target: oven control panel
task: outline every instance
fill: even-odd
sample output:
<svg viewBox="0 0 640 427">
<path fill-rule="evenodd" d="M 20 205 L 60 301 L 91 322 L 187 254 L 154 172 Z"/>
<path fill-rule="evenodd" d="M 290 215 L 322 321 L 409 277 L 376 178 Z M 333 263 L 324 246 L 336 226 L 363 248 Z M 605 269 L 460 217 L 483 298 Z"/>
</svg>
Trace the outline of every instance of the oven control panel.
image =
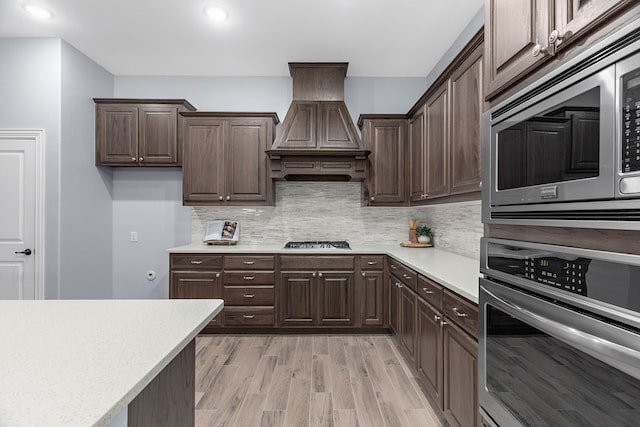
<svg viewBox="0 0 640 427">
<path fill-rule="evenodd" d="M 515 259 L 510 257 L 496 257 L 489 257 L 489 268 L 519 277 L 525 278 L 543 285 L 552 287 L 577 294 L 587 296 L 587 284 L 586 275 L 591 260 L 584 258 L 580 258 L 569 260 L 557 257 L 545 256 L 529 256 Z"/>
<path fill-rule="evenodd" d="M 580 259 L 569 261 L 558 258 L 550 257 L 543 257 L 539 258 L 524 259 L 525 269 L 525 277 L 540 283 L 582 295 L 587 295 L 586 274 L 589 264 L 589 260 L 584 259 Z"/>
<path fill-rule="evenodd" d="M 640 70 L 635 70 L 623 76 L 622 83 L 622 129 L 622 172 L 625 173 L 640 171 Z"/>
</svg>

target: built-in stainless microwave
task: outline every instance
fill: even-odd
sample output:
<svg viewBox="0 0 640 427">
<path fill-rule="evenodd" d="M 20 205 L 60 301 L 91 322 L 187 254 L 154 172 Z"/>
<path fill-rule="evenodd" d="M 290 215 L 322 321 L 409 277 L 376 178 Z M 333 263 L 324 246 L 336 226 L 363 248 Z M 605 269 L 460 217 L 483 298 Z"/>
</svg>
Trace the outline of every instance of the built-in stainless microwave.
<svg viewBox="0 0 640 427">
<path fill-rule="evenodd" d="M 563 66 L 542 80 L 518 93 L 486 112 L 482 121 L 483 191 L 483 223 L 497 223 L 607 228 L 640 229 L 640 23 L 634 23 Z"/>
</svg>

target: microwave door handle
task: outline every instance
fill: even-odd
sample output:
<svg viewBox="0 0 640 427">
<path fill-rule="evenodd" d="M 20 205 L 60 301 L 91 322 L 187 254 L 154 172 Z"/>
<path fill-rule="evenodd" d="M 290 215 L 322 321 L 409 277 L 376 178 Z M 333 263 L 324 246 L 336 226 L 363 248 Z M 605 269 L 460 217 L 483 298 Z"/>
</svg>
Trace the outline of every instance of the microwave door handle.
<svg viewBox="0 0 640 427">
<path fill-rule="evenodd" d="M 630 348 L 580 330 L 544 316 L 534 313 L 530 305 L 519 298 L 517 304 L 510 303 L 482 286 L 482 291 L 489 295 L 492 304 L 515 317 L 525 320 L 530 325 L 590 355 L 595 358 L 636 378 L 640 379 L 640 350 Z"/>
</svg>

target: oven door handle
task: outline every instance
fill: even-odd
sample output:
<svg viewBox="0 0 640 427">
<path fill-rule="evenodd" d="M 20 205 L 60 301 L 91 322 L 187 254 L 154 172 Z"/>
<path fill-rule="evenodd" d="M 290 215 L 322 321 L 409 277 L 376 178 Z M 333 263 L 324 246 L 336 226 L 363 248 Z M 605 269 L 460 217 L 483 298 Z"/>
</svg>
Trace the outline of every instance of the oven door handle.
<svg viewBox="0 0 640 427">
<path fill-rule="evenodd" d="M 631 332 L 586 316 L 582 314 L 523 293 L 505 288 L 498 288 L 490 290 L 481 285 L 481 292 L 486 293 L 491 304 L 513 316 L 521 319 L 532 326 L 590 355 L 595 358 L 636 378 L 640 379 L 640 349 L 637 343 L 639 337 Z M 614 332 L 618 341 L 624 341 L 624 345 L 609 339 Z M 600 333 L 596 334 L 585 331 L 585 329 L 595 329 Z"/>
</svg>

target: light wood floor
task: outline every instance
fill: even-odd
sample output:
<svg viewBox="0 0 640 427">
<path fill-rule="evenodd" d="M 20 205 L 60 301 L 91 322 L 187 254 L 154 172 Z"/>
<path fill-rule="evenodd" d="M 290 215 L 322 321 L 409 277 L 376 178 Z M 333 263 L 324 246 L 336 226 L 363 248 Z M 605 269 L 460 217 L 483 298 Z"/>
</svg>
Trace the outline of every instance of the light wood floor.
<svg viewBox="0 0 640 427">
<path fill-rule="evenodd" d="M 215 426 L 262 427 L 343 426 L 367 426 L 396 427 L 405 426 L 442 427 L 440 423 L 388 335 L 348 335 L 254 336 L 208 335 L 198 337 L 196 343 L 196 427 Z"/>
</svg>

